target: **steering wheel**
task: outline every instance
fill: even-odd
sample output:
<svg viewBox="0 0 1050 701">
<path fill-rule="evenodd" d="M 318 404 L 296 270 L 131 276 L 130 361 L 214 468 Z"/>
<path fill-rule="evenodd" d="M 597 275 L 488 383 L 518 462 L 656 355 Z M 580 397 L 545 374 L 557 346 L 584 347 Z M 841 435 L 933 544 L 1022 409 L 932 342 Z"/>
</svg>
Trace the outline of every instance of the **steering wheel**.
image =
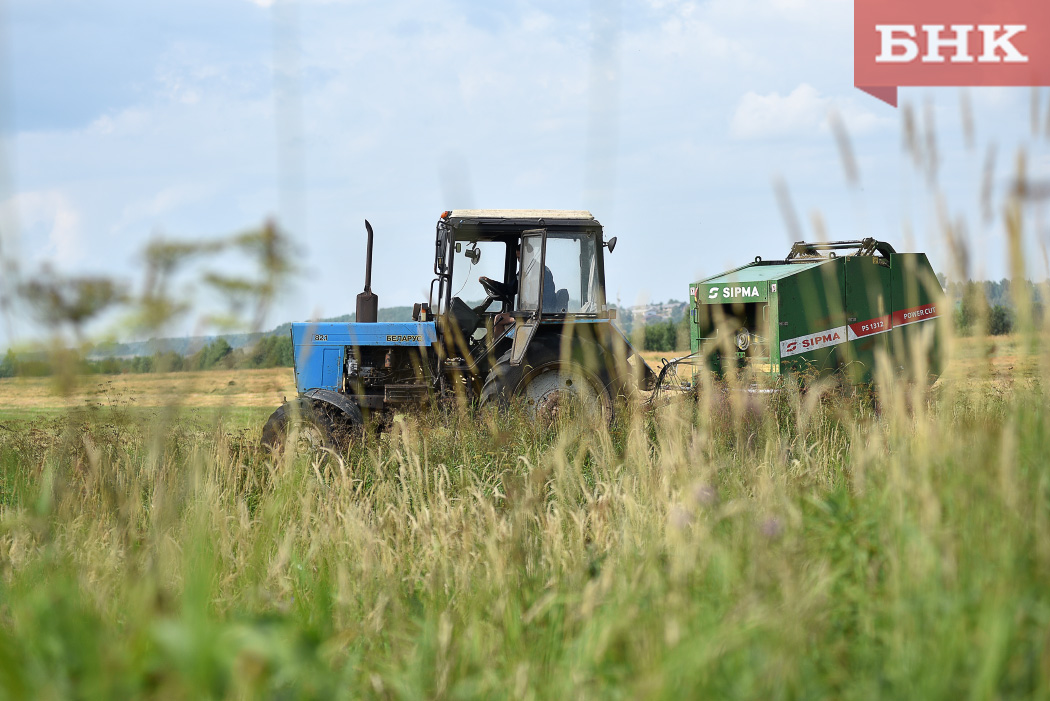
<svg viewBox="0 0 1050 701">
<path fill-rule="evenodd" d="M 511 302 L 514 293 L 510 285 L 485 276 L 480 276 L 479 281 L 487 295 L 494 300 L 498 300 Z"/>
</svg>

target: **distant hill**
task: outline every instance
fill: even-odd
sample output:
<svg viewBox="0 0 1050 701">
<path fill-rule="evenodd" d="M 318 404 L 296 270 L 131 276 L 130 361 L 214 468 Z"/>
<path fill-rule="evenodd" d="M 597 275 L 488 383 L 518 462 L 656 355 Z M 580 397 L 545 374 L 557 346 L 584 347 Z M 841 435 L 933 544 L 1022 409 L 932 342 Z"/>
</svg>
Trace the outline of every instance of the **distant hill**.
<svg viewBox="0 0 1050 701">
<path fill-rule="evenodd" d="M 225 338 L 232 348 L 241 348 L 272 332 L 263 333 L 249 333 L 153 339 L 144 341 L 122 342 L 108 342 L 95 345 L 86 355 L 86 359 L 93 360 L 108 358 L 128 358 L 172 352 L 182 356 L 192 355 L 219 337 Z"/>
<path fill-rule="evenodd" d="M 413 306 L 398 306 L 397 307 L 379 308 L 377 316 L 379 322 L 403 322 L 412 321 Z M 356 313 L 318 320 L 324 322 L 356 322 Z M 287 322 L 270 331 L 264 335 L 285 334 L 290 332 L 291 326 L 291 322 Z M 229 342 L 233 345 L 232 341 Z"/>
<path fill-rule="evenodd" d="M 218 338 L 224 338 L 234 350 L 248 346 L 264 336 L 283 335 L 290 333 L 291 322 L 286 322 L 269 331 L 256 333 L 241 333 L 186 337 L 164 338 L 130 342 L 97 344 L 87 354 L 87 359 L 96 360 L 107 358 L 130 358 L 172 352 L 182 356 L 190 356 Z M 411 321 L 413 308 L 409 306 L 399 306 L 378 309 L 378 320 L 382 322 Z M 352 322 L 356 320 L 356 314 L 343 314 L 345 315 L 318 320 L 324 322 Z"/>
</svg>

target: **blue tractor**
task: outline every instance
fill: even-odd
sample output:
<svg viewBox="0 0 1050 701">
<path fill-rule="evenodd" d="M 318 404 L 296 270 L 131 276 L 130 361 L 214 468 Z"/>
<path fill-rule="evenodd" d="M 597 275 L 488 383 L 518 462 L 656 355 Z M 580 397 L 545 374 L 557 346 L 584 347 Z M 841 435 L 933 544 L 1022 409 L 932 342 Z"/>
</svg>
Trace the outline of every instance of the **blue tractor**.
<svg viewBox="0 0 1050 701">
<path fill-rule="evenodd" d="M 520 401 L 527 415 L 540 421 L 577 408 L 611 420 L 617 400 L 653 386 L 657 378 L 614 323 L 615 311 L 607 306 L 603 254 L 614 250 L 616 237 L 605 241 L 601 224 L 587 211 L 520 210 L 456 210 L 443 212 L 436 226 L 434 272 L 428 303 L 415 304 L 412 322 L 378 322 L 378 298 L 371 290 L 372 227 L 368 224 L 365 290 L 358 296 L 356 323 L 309 322 L 292 324 L 297 398 L 276 409 L 263 428 L 263 443 L 280 446 L 293 423 L 314 442 L 333 448 L 343 448 L 371 415 L 381 418 L 395 408 L 450 401 L 473 407 Z"/>
</svg>

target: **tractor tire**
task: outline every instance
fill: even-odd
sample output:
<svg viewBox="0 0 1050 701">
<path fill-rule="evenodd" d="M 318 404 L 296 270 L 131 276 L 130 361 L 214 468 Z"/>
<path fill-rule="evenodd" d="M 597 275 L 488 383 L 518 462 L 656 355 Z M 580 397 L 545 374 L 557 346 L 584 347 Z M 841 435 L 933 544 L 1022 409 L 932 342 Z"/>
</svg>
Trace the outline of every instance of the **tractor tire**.
<svg viewBox="0 0 1050 701">
<path fill-rule="evenodd" d="M 482 389 L 480 400 L 480 406 L 495 406 L 501 409 L 507 409 L 514 400 L 522 400 L 526 414 L 533 420 L 548 425 L 565 414 L 571 416 L 572 412 L 579 411 L 592 416 L 599 415 L 607 425 L 612 422 L 614 410 L 613 398 L 609 388 L 610 382 L 604 371 L 594 372 L 572 359 L 562 359 L 558 349 L 549 344 L 533 343 L 521 365 L 511 366 L 509 351 L 499 358 L 488 375 Z"/>
<path fill-rule="evenodd" d="M 343 452 L 360 431 L 363 423 L 359 410 L 355 415 L 348 415 L 340 409 L 325 403 L 304 398 L 299 398 L 286 403 L 277 409 L 269 418 L 263 428 L 261 442 L 263 446 L 276 452 L 282 450 L 289 435 L 295 435 L 297 439 L 297 451 L 314 451 L 322 449 Z"/>
</svg>

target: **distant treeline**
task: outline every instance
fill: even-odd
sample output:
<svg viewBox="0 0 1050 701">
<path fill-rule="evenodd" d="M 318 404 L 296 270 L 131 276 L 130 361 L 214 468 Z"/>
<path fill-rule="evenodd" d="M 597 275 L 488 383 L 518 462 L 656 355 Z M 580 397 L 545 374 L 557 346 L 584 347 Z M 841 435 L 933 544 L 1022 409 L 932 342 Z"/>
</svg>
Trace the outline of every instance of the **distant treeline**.
<svg viewBox="0 0 1050 701">
<path fill-rule="evenodd" d="M 233 344 L 224 337 L 213 339 L 194 353 L 186 355 L 170 350 L 127 357 L 89 358 L 72 353 L 63 355 L 62 363 L 74 362 L 81 374 L 111 374 L 289 367 L 293 366 L 293 350 L 289 332 L 291 324 L 284 324 L 241 348 L 235 345 L 246 341 L 246 335 L 232 336 Z M 953 307 L 953 322 L 957 333 L 964 335 L 983 333 L 999 336 L 1013 332 L 1017 324 L 1016 296 L 1010 280 L 947 282 L 942 276 L 941 283 Z M 618 321 L 634 342 L 647 351 L 672 352 L 689 349 L 689 321 L 687 313 L 664 321 L 631 324 L 630 314 L 624 314 Z M 52 375 L 53 360 L 41 352 L 16 353 L 10 349 L 0 362 L 0 378 L 19 376 L 39 377 Z M 1026 281 L 1020 298 L 1029 300 L 1034 324 L 1042 325 L 1049 288 L 1046 282 L 1040 285 Z M 379 321 L 405 321 L 411 318 L 410 306 L 379 309 Z M 169 348 L 188 339 L 164 339 L 160 346 Z M 354 320 L 353 314 L 323 320 L 337 322 Z"/>
<path fill-rule="evenodd" d="M 60 361 L 43 351 L 16 352 L 10 349 L 0 362 L 0 378 L 16 377 L 45 377 L 52 376 L 55 362 L 75 365 L 78 374 L 110 374 L 197 371 L 215 369 L 255 369 L 293 366 L 293 352 L 290 334 L 291 324 L 285 323 L 264 334 L 233 334 L 208 340 L 196 352 L 188 353 L 187 349 L 200 342 L 200 338 L 167 338 L 125 343 L 108 343 L 92 347 L 85 353 L 63 350 Z M 401 306 L 378 309 L 378 321 L 411 321 L 412 307 Z M 326 322 L 354 322 L 356 315 L 350 314 L 320 320 Z M 158 349 L 150 354 L 150 347 Z"/>
<path fill-rule="evenodd" d="M 1038 285 L 1026 280 L 1020 290 L 1015 290 L 1010 280 L 986 281 L 946 282 L 942 279 L 946 294 L 953 304 L 953 321 L 956 332 L 962 335 L 970 335 L 984 333 L 992 335 L 1004 335 L 1013 332 L 1017 324 L 1016 301 L 1019 297 L 1030 305 L 1032 321 L 1037 327 L 1043 324 L 1048 287 L 1046 283 Z"/>
<path fill-rule="evenodd" d="M 126 358 L 172 353 L 182 356 L 190 356 L 204 346 L 218 339 L 214 336 L 187 336 L 182 337 L 152 338 L 148 340 L 116 342 L 110 341 L 97 344 L 89 348 L 85 354 L 90 358 L 96 360 L 109 357 Z M 286 336 L 290 333 L 291 323 L 284 323 L 271 330 L 264 332 L 223 334 L 222 338 L 235 350 L 251 346 L 263 337 L 272 335 Z M 378 309 L 378 320 L 382 322 L 391 321 L 411 321 L 412 307 L 402 306 Z M 318 320 L 324 322 L 355 322 L 355 314 L 347 314 Z"/>
<path fill-rule="evenodd" d="M 60 362 L 76 364 L 79 374 L 114 374 L 193 371 L 219 369 L 255 369 L 293 366 L 293 352 L 290 334 L 264 336 L 249 347 L 234 349 L 225 338 L 217 338 L 192 355 L 184 356 L 172 351 L 159 352 L 153 355 L 122 358 L 89 359 L 72 352 L 64 352 Z M 55 360 L 42 353 L 18 353 L 10 349 L 0 362 L 0 378 L 13 377 L 45 377 L 53 374 Z"/>
<path fill-rule="evenodd" d="M 660 351 L 664 352 L 683 351 L 689 349 L 689 315 L 684 315 L 680 319 L 646 323 L 641 328 L 643 349 L 647 351 Z"/>
</svg>

